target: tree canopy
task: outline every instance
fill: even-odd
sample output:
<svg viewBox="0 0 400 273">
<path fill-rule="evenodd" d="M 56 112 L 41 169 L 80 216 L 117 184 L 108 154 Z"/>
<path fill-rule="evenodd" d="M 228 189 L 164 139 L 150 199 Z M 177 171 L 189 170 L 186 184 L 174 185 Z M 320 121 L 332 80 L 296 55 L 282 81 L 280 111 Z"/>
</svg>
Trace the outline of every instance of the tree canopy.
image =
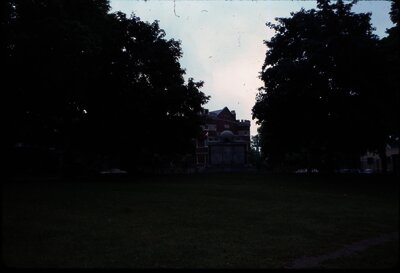
<svg viewBox="0 0 400 273">
<path fill-rule="evenodd" d="M 200 89 L 203 84 L 191 78 L 185 83 L 184 72 L 179 63 L 182 52 L 179 41 L 165 38 L 165 33 L 156 21 L 152 23 L 143 22 L 133 14 L 129 18 L 122 12 L 110 13 L 109 0 L 83 0 L 79 1 L 57 0 L 8 0 L 3 2 L 1 27 L 5 37 L 2 52 L 4 58 L 5 84 L 12 122 L 13 143 L 26 143 L 48 147 L 55 146 L 71 155 L 73 151 L 88 152 L 117 158 L 125 168 L 153 163 L 154 157 L 169 158 L 191 152 L 191 141 L 199 129 L 198 113 L 209 98 Z M 181 143 L 172 148 L 171 143 Z"/>
<path fill-rule="evenodd" d="M 267 26 L 275 30 L 276 34 L 271 40 L 265 42 L 268 48 L 264 64 L 260 76 L 265 85 L 260 88 L 253 110 L 253 118 L 258 119 L 263 154 L 269 158 L 271 165 L 287 164 L 295 159 L 305 167 L 332 170 L 343 164 L 356 167 L 360 156 L 367 148 L 381 146 L 387 140 L 388 131 L 383 122 L 386 103 L 390 93 L 381 82 L 385 78 L 383 68 L 386 64 L 379 48 L 379 39 L 373 32 L 369 13 L 355 13 L 351 11 L 352 3 L 346 4 L 340 0 L 334 3 L 327 0 L 317 0 L 317 9 L 306 10 L 302 9 L 287 18 L 277 18 L 277 24 L 267 23 Z"/>
<path fill-rule="evenodd" d="M 386 90 L 388 95 L 385 101 L 385 125 L 391 137 L 391 143 L 394 139 L 399 145 L 400 129 L 400 79 L 397 71 L 400 66 L 400 2 L 393 0 L 391 6 L 390 18 L 394 24 L 393 28 L 387 29 L 387 36 L 380 41 L 380 48 L 382 57 L 385 64 L 383 67 L 384 73 L 384 77 L 382 81 Z"/>
</svg>

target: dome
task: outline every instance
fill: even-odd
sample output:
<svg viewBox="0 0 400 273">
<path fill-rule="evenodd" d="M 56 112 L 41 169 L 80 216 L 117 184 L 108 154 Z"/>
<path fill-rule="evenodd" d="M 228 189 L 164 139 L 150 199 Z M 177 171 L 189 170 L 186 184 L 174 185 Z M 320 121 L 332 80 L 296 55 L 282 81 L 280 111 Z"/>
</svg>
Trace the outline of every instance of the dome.
<svg viewBox="0 0 400 273">
<path fill-rule="evenodd" d="M 221 132 L 220 136 L 220 140 L 224 142 L 228 142 L 233 141 L 234 135 L 231 130 L 226 130 L 222 132 Z"/>
</svg>

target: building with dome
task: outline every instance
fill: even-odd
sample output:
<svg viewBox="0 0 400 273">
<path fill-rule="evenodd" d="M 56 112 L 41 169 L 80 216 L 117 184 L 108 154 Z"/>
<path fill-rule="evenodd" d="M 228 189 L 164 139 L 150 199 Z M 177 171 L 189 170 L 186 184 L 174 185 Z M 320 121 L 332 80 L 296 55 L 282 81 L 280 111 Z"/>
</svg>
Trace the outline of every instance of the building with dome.
<svg viewBox="0 0 400 273">
<path fill-rule="evenodd" d="M 201 114 L 203 121 L 202 132 L 196 140 L 196 147 L 195 164 L 201 166 L 243 166 L 247 164 L 250 150 L 250 120 L 237 120 L 235 111 L 231 111 L 226 107 L 220 110 L 210 111 L 206 110 Z"/>
</svg>

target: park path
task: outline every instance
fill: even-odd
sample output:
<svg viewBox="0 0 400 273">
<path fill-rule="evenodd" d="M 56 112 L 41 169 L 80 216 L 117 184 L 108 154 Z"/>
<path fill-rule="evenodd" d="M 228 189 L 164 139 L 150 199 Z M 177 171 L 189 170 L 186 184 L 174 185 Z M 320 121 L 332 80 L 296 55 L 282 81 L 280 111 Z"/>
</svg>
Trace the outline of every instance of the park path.
<svg viewBox="0 0 400 273">
<path fill-rule="evenodd" d="M 341 249 L 337 251 L 323 255 L 315 256 L 302 257 L 293 261 L 290 265 L 289 265 L 284 268 L 290 269 L 294 269 L 309 268 L 319 266 L 323 262 L 327 260 L 335 259 L 341 257 L 349 256 L 356 252 L 362 251 L 372 246 L 380 245 L 390 241 L 399 240 L 399 232 L 393 232 L 395 233 L 385 234 L 378 237 L 367 239 L 350 244 L 345 246 Z"/>
</svg>

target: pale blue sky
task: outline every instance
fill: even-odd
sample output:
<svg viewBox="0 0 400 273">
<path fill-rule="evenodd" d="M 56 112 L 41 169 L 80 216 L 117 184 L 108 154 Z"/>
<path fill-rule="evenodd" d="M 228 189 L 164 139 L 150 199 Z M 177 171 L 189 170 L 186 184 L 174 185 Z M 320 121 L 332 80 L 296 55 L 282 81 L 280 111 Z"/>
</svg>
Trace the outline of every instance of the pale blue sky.
<svg viewBox="0 0 400 273">
<path fill-rule="evenodd" d="M 205 82 L 202 91 L 212 98 L 205 107 L 211 110 L 221 109 L 226 105 L 230 110 L 235 110 L 239 119 L 251 119 L 251 109 L 254 104 L 257 90 L 263 83 L 258 79 L 267 49 L 262 40 L 268 40 L 275 34 L 265 26 L 265 22 L 274 22 L 276 17 L 288 17 L 292 11 L 298 11 L 303 7 L 307 9 L 316 8 L 316 1 L 261 0 L 257 1 L 191 0 L 159 0 L 111 0 L 112 11 L 121 11 L 129 15 L 133 12 L 144 21 L 152 22 L 158 20 L 161 28 L 165 30 L 167 39 L 180 40 L 183 53 L 180 63 L 186 71 L 186 79 L 192 77 L 197 81 L 201 80 Z M 389 16 L 390 6 L 390 1 L 359 1 L 353 8 L 353 12 L 372 12 L 372 24 L 376 29 L 375 33 L 380 36 L 385 36 L 386 29 L 392 26 Z M 252 119 L 251 124 L 251 135 L 256 134 L 257 127 Z"/>
</svg>

